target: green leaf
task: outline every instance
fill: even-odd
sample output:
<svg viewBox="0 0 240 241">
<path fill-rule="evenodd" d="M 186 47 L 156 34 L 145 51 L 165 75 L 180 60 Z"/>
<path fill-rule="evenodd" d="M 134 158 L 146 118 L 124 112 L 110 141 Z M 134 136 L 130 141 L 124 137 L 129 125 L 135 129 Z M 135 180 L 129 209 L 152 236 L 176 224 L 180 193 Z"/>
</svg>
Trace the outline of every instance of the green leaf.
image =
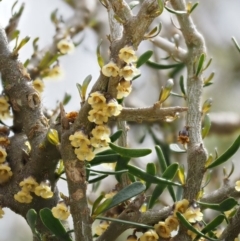
<svg viewBox="0 0 240 241">
<path fill-rule="evenodd" d="M 146 168 L 146 172 L 151 175 L 154 176 L 155 176 L 156 172 L 156 168 L 155 163 L 148 163 Z M 146 182 L 146 190 L 150 187 L 151 183 L 152 182 Z"/>
<path fill-rule="evenodd" d="M 189 12 L 190 15 L 197 6 L 198 6 L 199 2 L 196 2 L 192 7 Z"/>
<path fill-rule="evenodd" d="M 167 167 L 167 164 L 161 148 L 159 145 L 156 145 L 155 148 L 156 152 L 159 162 L 162 174 L 166 169 Z"/>
<path fill-rule="evenodd" d="M 29 225 L 32 231 L 32 232 L 34 235 L 36 237 L 41 241 L 41 239 L 40 235 L 36 229 L 37 216 L 37 212 L 33 209 L 29 209 L 26 215 L 26 218 Z"/>
<path fill-rule="evenodd" d="M 63 105 L 67 105 L 71 99 L 72 96 L 70 94 L 66 93 L 65 94 L 63 98 L 63 102 L 62 100 Z"/>
<path fill-rule="evenodd" d="M 238 202 L 233 198 L 231 197 L 223 201 L 219 204 L 220 210 L 221 211 L 223 212 L 228 211 L 230 210 L 238 204 Z"/>
<path fill-rule="evenodd" d="M 149 229 L 153 229 L 153 227 L 148 225 L 134 222 L 122 220 L 121 219 L 117 219 L 106 217 L 105 217 L 100 216 L 96 217 L 96 219 L 105 220 L 112 222 L 117 222 L 121 224 L 126 224 L 136 227 Z"/>
<path fill-rule="evenodd" d="M 203 65 L 203 64 L 205 60 L 205 54 L 203 54 L 205 53 L 201 54 L 200 59 L 199 57 L 198 66 L 195 74 L 197 77 L 200 73 L 201 71 L 202 73 Z"/>
<path fill-rule="evenodd" d="M 206 238 L 208 240 L 214 241 L 218 241 L 218 239 L 214 239 L 207 236 L 193 227 L 185 218 L 180 212 L 177 212 L 176 215 L 179 221 L 189 230 L 202 237 Z"/>
<path fill-rule="evenodd" d="M 98 44 L 96 52 L 97 56 L 97 60 L 100 68 L 102 68 L 104 65 L 104 60 L 102 56 L 101 57 L 100 49 L 101 43 L 102 45 L 102 40 L 100 40 L 99 44 Z"/>
<path fill-rule="evenodd" d="M 186 96 L 186 92 L 184 84 L 184 77 L 181 75 L 179 82 L 180 87 L 181 91 L 182 92 L 184 96 Z"/>
<path fill-rule="evenodd" d="M 145 35 L 144 34 L 144 39 L 148 39 L 156 37 L 161 31 L 162 27 L 162 25 L 160 22 L 159 25 L 153 28 L 150 32 Z"/>
<path fill-rule="evenodd" d="M 165 5 L 165 9 L 169 12 L 177 15 L 187 14 L 187 11 L 175 10 L 170 8 Z"/>
<path fill-rule="evenodd" d="M 109 175 L 113 175 L 120 174 L 128 172 L 128 170 L 127 169 L 118 171 L 109 171 L 95 170 L 90 168 L 86 168 L 86 170 L 88 170 L 92 172 L 105 174 Z"/>
<path fill-rule="evenodd" d="M 181 149 L 178 144 L 174 143 L 173 143 L 169 145 L 170 150 L 174 152 L 181 153 L 186 153 L 186 150 L 185 149 Z"/>
<path fill-rule="evenodd" d="M 44 208 L 40 210 L 39 214 L 41 219 L 43 223 L 55 236 L 59 238 L 59 240 L 66 241 L 72 241 L 72 240 L 69 236 L 61 223 L 58 219 L 54 217 L 50 209 L 48 208 Z"/>
<path fill-rule="evenodd" d="M 49 130 L 47 134 L 47 138 L 49 142 L 50 143 L 54 145 L 58 145 L 60 142 L 59 143 L 59 138 L 57 130 L 53 129 L 49 129 Z"/>
<path fill-rule="evenodd" d="M 213 78 L 215 74 L 215 72 L 212 72 L 209 76 L 208 78 L 204 79 L 204 87 L 209 85 L 210 83 L 210 85 L 213 84 L 209 82 L 213 79 Z"/>
<path fill-rule="evenodd" d="M 82 86 L 81 87 L 81 97 L 82 101 L 85 101 L 86 97 L 86 95 L 87 89 L 92 79 L 92 77 L 93 76 L 89 75 L 84 79 Z"/>
<path fill-rule="evenodd" d="M 225 153 L 224 153 L 219 157 L 212 163 L 208 166 L 207 165 L 207 169 L 215 167 L 224 163 L 232 157 L 236 152 L 239 148 L 240 144 L 240 134 L 238 137 Z"/>
<path fill-rule="evenodd" d="M 149 60 L 153 53 L 154 52 L 150 50 L 148 51 L 147 51 L 141 55 L 138 59 L 136 63 L 136 67 L 138 68 L 144 64 Z"/>
<path fill-rule="evenodd" d="M 202 129 L 202 138 L 204 139 L 207 135 L 209 132 L 211 125 L 211 121 L 209 115 L 210 114 L 206 114 L 204 117 L 204 119 L 203 123 L 204 127 Z"/>
<path fill-rule="evenodd" d="M 92 208 L 92 212 L 91 216 L 92 216 L 96 209 L 99 205 L 102 200 L 103 200 L 105 196 L 106 195 L 102 194 L 94 201 Z"/>
<path fill-rule="evenodd" d="M 205 226 L 201 231 L 204 235 L 205 234 L 212 231 L 224 221 L 225 217 L 224 215 L 220 215 L 218 216 Z M 193 240 L 198 240 L 200 237 L 200 235 L 199 235 Z"/>
<path fill-rule="evenodd" d="M 173 64 L 165 65 L 156 63 L 149 60 L 145 63 L 147 63 L 147 65 L 155 69 L 168 69 L 182 66 L 184 64 L 182 63 Z"/>
<path fill-rule="evenodd" d="M 89 182 L 87 183 L 91 184 L 99 181 L 109 176 L 106 174 L 102 175 L 101 175 L 97 177 L 87 181 Z"/>
<path fill-rule="evenodd" d="M 118 130 L 113 134 L 110 136 L 111 143 L 112 142 L 114 142 L 119 139 L 123 132 L 124 131 L 120 129 Z"/>
<path fill-rule="evenodd" d="M 115 171 L 119 171 L 123 170 L 128 169 L 127 166 L 127 165 L 129 162 L 131 158 L 127 157 L 123 157 L 121 156 L 117 162 L 116 166 L 115 167 Z M 120 182 L 123 180 L 121 180 L 122 174 L 116 174 L 115 177 L 119 183 Z"/>
<path fill-rule="evenodd" d="M 202 202 L 199 201 L 198 203 L 201 207 L 206 209 L 207 208 L 222 212 L 228 211 L 232 209 L 232 208 L 238 204 L 236 200 L 233 198 L 231 197 L 223 201 L 219 204 L 206 203 Z"/>
<path fill-rule="evenodd" d="M 151 175 L 147 173 L 143 170 L 137 167 L 131 165 L 127 165 L 127 167 L 130 173 L 131 174 L 145 181 L 145 182 L 149 182 L 157 184 L 164 184 L 177 186 L 181 187 L 181 184 L 177 183 L 171 181 L 160 177 L 154 176 Z"/>
<path fill-rule="evenodd" d="M 121 156 L 118 154 L 108 154 L 104 155 L 96 155 L 94 159 L 91 162 L 91 166 L 94 166 L 99 165 L 105 163 L 113 163 L 118 161 Z"/>
<path fill-rule="evenodd" d="M 111 203 L 112 202 L 112 198 L 109 198 L 105 200 L 104 199 L 103 203 L 100 204 L 95 210 L 93 214 L 93 216 L 96 216 L 104 212 Z"/>
<path fill-rule="evenodd" d="M 116 152 L 125 157 L 129 157 L 134 158 L 145 156 L 150 154 L 153 151 L 150 149 L 133 149 L 121 147 L 116 145 L 112 143 L 109 143 L 109 147 Z"/>
<path fill-rule="evenodd" d="M 128 200 L 133 197 L 136 196 L 141 193 L 146 189 L 146 187 L 143 183 L 139 182 L 135 182 L 126 187 L 121 190 L 113 196 L 112 201 L 103 211 L 104 212 L 118 205 L 123 202 Z"/>
<path fill-rule="evenodd" d="M 164 190 L 167 186 L 167 184 L 160 184 L 156 186 L 149 201 L 148 206 L 150 208 L 152 208 L 153 207 L 155 202 L 163 192 Z M 179 166 L 178 163 L 173 163 L 165 170 L 162 176 L 162 178 L 164 178 L 168 180 L 172 180 L 176 174 Z"/>
</svg>

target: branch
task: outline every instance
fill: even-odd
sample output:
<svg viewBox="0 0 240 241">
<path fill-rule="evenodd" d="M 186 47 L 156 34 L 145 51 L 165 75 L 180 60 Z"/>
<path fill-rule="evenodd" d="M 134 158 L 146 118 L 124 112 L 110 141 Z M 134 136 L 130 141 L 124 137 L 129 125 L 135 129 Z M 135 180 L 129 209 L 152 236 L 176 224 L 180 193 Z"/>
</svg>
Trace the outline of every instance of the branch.
<svg viewBox="0 0 240 241">
<path fill-rule="evenodd" d="M 171 55 L 184 62 L 186 61 L 187 57 L 187 51 L 180 47 L 176 47 L 176 45 L 167 40 L 166 39 L 159 36 L 152 39 L 150 40 L 153 44 L 159 48 L 163 49 Z"/>
<path fill-rule="evenodd" d="M 177 107 L 179 106 L 173 107 L 161 108 L 156 104 L 151 107 L 139 108 L 130 108 L 126 107 L 122 110 L 120 115 L 114 118 L 114 119 L 140 123 L 146 121 L 155 122 L 153 121 L 165 120 L 168 118 L 173 118 L 179 113 L 187 111 L 187 107 Z"/>
</svg>

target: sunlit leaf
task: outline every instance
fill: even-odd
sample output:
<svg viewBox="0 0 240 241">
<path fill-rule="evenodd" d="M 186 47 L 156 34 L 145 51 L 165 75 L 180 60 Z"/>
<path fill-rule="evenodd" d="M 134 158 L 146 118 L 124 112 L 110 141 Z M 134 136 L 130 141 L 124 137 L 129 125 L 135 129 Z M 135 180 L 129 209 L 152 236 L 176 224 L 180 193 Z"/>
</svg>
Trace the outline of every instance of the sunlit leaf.
<svg viewBox="0 0 240 241">
<path fill-rule="evenodd" d="M 59 143 L 59 138 L 57 130 L 53 129 L 49 129 L 49 130 L 47 134 L 47 138 L 50 143 L 54 145 L 58 145 L 60 142 Z"/>
<path fill-rule="evenodd" d="M 101 43 L 102 45 L 102 40 L 100 40 L 99 44 L 98 44 L 96 52 L 97 56 L 97 60 L 100 68 L 102 68 L 104 65 L 104 60 L 102 56 L 101 57 L 100 49 Z"/>
<path fill-rule="evenodd" d="M 104 199 L 105 195 L 101 194 L 94 202 L 92 208 L 92 212 L 91 216 L 92 216 L 96 209 L 99 205 L 102 200 Z"/>
<path fill-rule="evenodd" d="M 207 167 L 208 169 L 211 168 L 215 167 L 224 163 L 232 157 L 236 152 L 239 148 L 240 144 L 240 134 L 237 139 L 234 142 L 229 148 L 226 152 L 225 152 L 219 157 L 211 164 L 208 166 Z"/>
<path fill-rule="evenodd" d="M 86 97 L 87 88 L 88 88 L 90 81 L 91 83 L 92 77 L 93 76 L 89 75 L 84 79 L 81 90 L 81 97 L 82 101 L 85 101 Z"/>
<path fill-rule="evenodd" d="M 185 176 L 185 170 L 183 165 L 180 165 L 177 173 L 178 175 L 178 177 L 182 185 L 184 185 L 186 183 Z"/>
<path fill-rule="evenodd" d="M 148 51 L 147 51 L 141 55 L 138 59 L 136 63 L 136 67 L 138 68 L 144 64 L 149 60 L 153 53 L 154 52 L 150 50 Z"/>
<path fill-rule="evenodd" d="M 69 236 L 67 232 L 59 220 L 60 219 L 55 218 L 52 213 L 50 209 L 48 208 L 42 208 L 39 213 L 41 220 L 46 227 L 47 228 L 57 237 L 59 238 L 59 240 L 69 241 L 73 241 L 72 240 Z"/>
<path fill-rule="evenodd" d="M 112 203 L 112 198 L 107 198 L 109 199 L 104 200 L 95 210 L 93 214 L 93 216 L 96 216 L 102 213 L 106 210 L 107 210 L 108 206 Z"/>
<path fill-rule="evenodd" d="M 126 157 L 130 157 L 135 158 L 144 156 L 148 155 L 153 151 L 150 149 L 133 149 L 121 147 L 116 145 L 112 143 L 109 143 L 109 147 L 113 150 L 121 155 Z"/>
</svg>

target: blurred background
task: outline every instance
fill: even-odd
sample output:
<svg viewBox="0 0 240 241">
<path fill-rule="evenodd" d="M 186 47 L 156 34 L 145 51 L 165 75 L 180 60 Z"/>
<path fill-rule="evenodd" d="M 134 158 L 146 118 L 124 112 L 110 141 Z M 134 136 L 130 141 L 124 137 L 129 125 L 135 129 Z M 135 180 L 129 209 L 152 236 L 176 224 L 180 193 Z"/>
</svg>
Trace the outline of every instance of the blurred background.
<svg viewBox="0 0 240 241">
<path fill-rule="evenodd" d="M 209 0 L 201 2 L 191 15 L 197 28 L 204 36 L 207 48 L 207 58 L 213 58 L 212 64 L 203 74 L 207 76 L 214 71 L 215 75 L 213 80 L 214 84 L 208 87 L 204 88 L 203 101 L 209 98 L 213 98 L 213 104 L 210 112 L 210 116 L 220 122 L 228 121 L 234 121 L 238 124 L 232 132 L 223 134 L 217 131 L 212 132 L 204 141 L 209 153 L 214 153 L 215 147 L 220 154 L 229 146 L 239 133 L 239 123 L 240 109 L 239 105 L 240 89 L 240 54 L 235 47 L 231 39 L 232 35 L 240 42 L 240 31 L 238 26 L 240 1 Z M 44 81 L 45 90 L 42 96 L 43 106 L 49 109 L 54 109 L 59 101 L 62 101 L 65 93 L 71 93 L 72 99 L 66 107 L 67 111 L 79 110 L 80 102 L 79 94 L 75 83 L 82 83 L 85 77 L 90 74 L 92 75 L 91 87 L 98 78 L 100 70 L 97 62 L 96 49 L 101 38 L 103 41 L 101 53 L 108 62 L 108 41 L 106 37 L 109 33 L 107 10 L 97 0 L 87 0 L 87 7 L 91 15 L 91 20 L 82 32 L 74 37 L 74 42 L 82 41 L 72 54 L 61 57 L 59 63 L 64 72 L 61 78 Z M 30 35 L 31 39 L 27 45 L 20 50 L 19 58 L 23 63 L 31 56 L 33 51 L 31 41 L 39 36 L 39 50 L 51 45 L 55 32 L 55 28 L 50 19 L 51 14 L 56 8 L 64 21 L 73 16 L 74 10 L 62 0 L 45 0 L 19 1 L 15 7 L 17 10 L 24 1 L 25 9 L 19 23 L 20 39 Z M 185 154 L 177 155 L 169 152 L 168 144 L 176 142 L 178 131 L 183 128 L 185 115 L 181 114 L 180 118 L 171 123 L 145 123 L 141 124 L 129 123 L 130 128 L 129 135 L 129 143 L 130 147 L 139 146 L 149 147 L 153 149 L 155 144 L 159 144 L 165 147 L 166 154 L 171 162 L 177 161 L 185 163 Z M 154 70 L 146 66 L 141 66 L 141 77 L 133 82 L 133 93 L 125 100 L 126 106 L 138 107 L 149 106 L 158 100 L 160 90 L 172 73 L 171 70 Z M 31 232 L 24 219 L 5 208 L 6 215 L 0 221 L 0 241 L 25 241 L 32 240 Z M 179 43 L 180 47 L 185 48 L 184 41 L 179 30 L 173 26 L 172 21 L 178 27 L 176 17 L 165 10 L 161 16 L 155 20 L 152 27 L 162 23 L 162 28 L 160 36 Z M 148 50 L 154 50 L 153 60 L 162 64 L 173 63 L 173 60 L 165 60 L 169 54 L 159 49 L 150 42 L 144 41 L 138 49 L 138 56 Z M 1 0 L 0 5 L 0 24 L 5 27 L 11 16 L 11 8 L 16 0 Z M 164 104 L 164 106 L 186 106 L 184 99 L 172 96 Z M 215 189 L 221 185 L 222 170 L 221 169 L 211 178 L 215 178 L 215 186 L 209 186 L 209 190 Z M 180 93 L 179 82 L 180 75 L 186 75 L 185 69 L 180 73 L 172 75 L 175 83 L 174 92 Z M 156 160 L 154 150 L 152 155 L 137 161 L 138 165 L 144 168 L 148 162 Z M 114 186 L 109 185 L 110 181 L 103 181 L 99 191 L 109 192 Z M 66 183 L 60 180 L 59 187 L 63 193 L 67 194 Z M 239 178 L 239 171 L 236 164 L 235 172 L 232 177 L 233 182 Z M 96 199 L 96 194 L 92 194 L 91 186 L 88 191 L 90 200 Z M 166 194 L 161 202 L 162 206 L 170 200 Z M 239 153 L 232 158 L 233 163 L 238 163 Z M 15 42 L 13 41 L 10 48 L 14 47 Z M 134 14 L 139 9 L 135 7 Z"/>
</svg>

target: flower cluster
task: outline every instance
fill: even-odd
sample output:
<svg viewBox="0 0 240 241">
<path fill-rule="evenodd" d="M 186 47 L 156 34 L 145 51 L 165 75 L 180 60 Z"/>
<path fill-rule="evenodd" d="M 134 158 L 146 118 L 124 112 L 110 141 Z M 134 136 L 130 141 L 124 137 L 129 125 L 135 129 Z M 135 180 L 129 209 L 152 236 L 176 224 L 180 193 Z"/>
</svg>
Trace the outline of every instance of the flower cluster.
<svg viewBox="0 0 240 241">
<path fill-rule="evenodd" d="M 13 174 L 10 167 L 8 162 L 6 161 L 7 155 L 6 148 L 10 143 L 9 139 L 7 135 L 10 134 L 7 132 L 6 134 L 6 131 L 3 126 L 2 128 L 1 126 L 0 131 L 0 184 L 2 184 L 6 182 L 10 179 Z"/>
<path fill-rule="evenodd" d="M 91 142 L 87 135 L 81 130 L 80 130 L 78 131 L 77 131 L 72 135 L 69 136 L 69 141 L 70 139 L 71 144 L 75 149 L 74 151 L 80 161 L 85 161 L 83 160 L 91 161 L 95 156 Z"/>
<path fill-rule="evenodd" d="M 143 234 L 139 239 L 139 241 L 158 241 L 159 237 L 157 233 L 153 230 L 149 229 L 151 230 L 146 231 L 148 232 L 143 233 Z"/>
<path fill-rule="evenodd" d="M 107 122 L 109 117 L 119 115 L 122 109 L 122 106 L 118 104 L 118 103 L 115 99 L 111 98 L 107 99 L 104 95 L 104 94 L 98 91 L 91 93 L 89 99 L 88 97 L 88 102 L 91 106 L 92 108 L 93 109 L 89 111 L 89 115 L 88 118 L 90 122 L 94 122 L 95 123 L 98 125 L 102 125 L 102 124 Z"/>
<path fill-rule="evenodd" d="M 117 98 L 120 99 L 129 95 L 132 89 L 131 86 L 131 82 L 133 78 L 140 74 L 140 72 L 136 67 L 134 63 L 137 61 L 137 57 L 135 53 L 135 52 L 131 46 L 126 46 L 120 50 L 118 55 L 120 59 L 124 62 L 125 62 L 125 66 L 124 67 L 120 69 L 114 62 L 110 62 L 104 66 L 103 65 L 102 71 L 103 75 L 107 76 L 108 77 L 115 77 L 119 76 L 122 77 L 117 87 Z"/>
<path fill-rule="evenodd" d="M 10 114 L 9 109 L 10 111 L 10 106 L 8 102 L 8 98 L 6 96 L 2 95 L 0 97 L 0 116 L 1 118 L 8 117 Z"/>
<path fill-rule="evenodd" d="M 99 236 L 104 232 L 105 232 L 105 231 L 108 227 L 110 223 L 109 221 L 101 220 L 99 224 L 96 228 L 95 230 L 95 234 Z"/>
<path fill-rule="evenodd" d="M 66 202 L 62 202 L 62 201 L 58 203 L 57 206 L 52 208 L 52 210 L 51 210 L 54 217 L 61 220 L 65 220 L 69 217 L 70 213 L 66 204 L 64 203 Z"/>
<path fill-rule="evenodd" d="M 31 177 L 26 178 L 22 181 L 19 184 L 19 185 L 22 189 L 16 194 L 14 195 L 14 199 L 19 202 L 22 203 L 31 203 L 33 198 L 30 194 L 30 192 L 36 193 L 34 194 L 45 199 L 51 198 L 53 195 L 53 191 L 52 193 L 51 188 L 47 182 L 42 182 L 39 184 L 34 178 L 30 176 Z"/>
</svg>

